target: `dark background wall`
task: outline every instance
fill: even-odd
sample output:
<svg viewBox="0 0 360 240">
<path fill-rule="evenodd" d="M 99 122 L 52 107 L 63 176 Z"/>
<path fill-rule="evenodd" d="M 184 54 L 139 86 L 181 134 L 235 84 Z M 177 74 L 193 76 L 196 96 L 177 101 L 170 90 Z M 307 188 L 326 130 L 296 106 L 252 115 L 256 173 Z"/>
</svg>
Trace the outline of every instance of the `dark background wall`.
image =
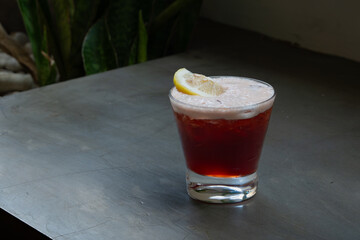
<svg viewBox="0 0 360 240">
<path fill-rule="evenodd" d="M 16 31 L 25 31 L 23 25 L 22 18 L 19 11 L 16 0 L 0 0 L 0 22 L 8 33 L 10 33 Z"/>
</svg>

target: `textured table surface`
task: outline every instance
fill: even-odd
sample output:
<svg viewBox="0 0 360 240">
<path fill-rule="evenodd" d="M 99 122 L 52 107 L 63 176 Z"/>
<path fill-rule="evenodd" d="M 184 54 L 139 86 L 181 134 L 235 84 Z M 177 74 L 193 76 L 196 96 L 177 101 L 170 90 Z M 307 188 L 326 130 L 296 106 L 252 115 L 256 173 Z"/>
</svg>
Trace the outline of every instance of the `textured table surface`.
<svg viewBox="0 0 360 240">
<path fill-rule="evenodd" d="M 250 33 L 205 21 L 197 31 L 191 48 L 188 52 L 144 63 L 0 98 L 0 207 L 19 219 L 53 239 L 238 239 L 360 239 L 360 64 L 303 50 Z M 188 199 L 185 186 L 185 164 L 168 96 L 173 74 L 180 67 L 208 75 L 237 75 L 261 79 L 273 85 L 278 92 L 259 166 L 259 191 L 253 199 L 239 205 L 211 205 Z"/>
</svg>

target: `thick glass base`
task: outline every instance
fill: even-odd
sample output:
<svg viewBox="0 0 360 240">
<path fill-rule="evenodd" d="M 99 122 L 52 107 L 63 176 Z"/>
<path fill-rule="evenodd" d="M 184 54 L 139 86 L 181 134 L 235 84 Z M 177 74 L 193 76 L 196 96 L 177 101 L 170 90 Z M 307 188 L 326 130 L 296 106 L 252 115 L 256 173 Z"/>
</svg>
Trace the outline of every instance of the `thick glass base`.
<svg viewBox="0 0 360 240">
<path fill-rule="evenodd" d="M 256 172 L 250 175 L 241 177 L 229 178 L 211 177 L 198 174 L 188 169 L 186 178 L 187 184 L 187 190 L 190 197 L 194 199 L 206 202 L 213 203 L 235 203 L 244 201 L 254 196 L 256 193 L 258 182 L 258 178 Z"/>
</svg>

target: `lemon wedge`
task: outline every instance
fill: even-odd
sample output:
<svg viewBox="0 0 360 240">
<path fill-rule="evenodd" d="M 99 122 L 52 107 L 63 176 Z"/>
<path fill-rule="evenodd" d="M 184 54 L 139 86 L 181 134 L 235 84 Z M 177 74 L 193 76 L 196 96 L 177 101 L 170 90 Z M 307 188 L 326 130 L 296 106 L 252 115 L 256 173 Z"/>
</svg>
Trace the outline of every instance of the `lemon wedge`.
<svg viewBox="0 0 360 240">
<path fill-rule="evenodd" d="M 174 84 L 178 91 L 182 92 L 189 95 L 197 95 L 206 97 L 210 97 L 217 96 L 225 92 L 225 89 L 220 85 L 216 83 L 209 78 L 203 75 L 199 74 L 193 73 L 184 68 L 181 68 L 175 72 L 174 77 Z"/>
</svg>

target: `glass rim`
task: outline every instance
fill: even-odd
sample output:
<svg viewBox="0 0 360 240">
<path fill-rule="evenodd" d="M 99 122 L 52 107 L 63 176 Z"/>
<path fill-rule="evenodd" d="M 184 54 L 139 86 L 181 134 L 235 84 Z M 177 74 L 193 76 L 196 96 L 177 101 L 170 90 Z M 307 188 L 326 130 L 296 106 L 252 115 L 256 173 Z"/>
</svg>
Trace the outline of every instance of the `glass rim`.
<svg viewBox="0 0 360 240">
<path fill-rule="evenodd" d="M 257 79 L 246 77 L 236 76 L 232 76 L 228 75 L 226 76 L 207 76 L 210 78 L 231 78 L 229 77 L 237 78 L 248 79 L 271 87 L 274 91 L 272 95 L 267 99 L 257 103 L 243 106 L 227 107 L 217 107 L 201 106 L 190 104 L 179 100 L 172 96 L 172 90 L 177 87 L 175 86 L 171 87 L 170 91 L 169 92 L 169 98 L 176 103 L 192 107 L 192 108 L 205 109 L 218 109 L 231 110 L 235 110 L 240 109 L 238 110 L 253 108 L 257 106 L 261 105 L 274 99 L 276 95 L 276 93 L 274 87 L 268 83 Z"/>
</svg>

